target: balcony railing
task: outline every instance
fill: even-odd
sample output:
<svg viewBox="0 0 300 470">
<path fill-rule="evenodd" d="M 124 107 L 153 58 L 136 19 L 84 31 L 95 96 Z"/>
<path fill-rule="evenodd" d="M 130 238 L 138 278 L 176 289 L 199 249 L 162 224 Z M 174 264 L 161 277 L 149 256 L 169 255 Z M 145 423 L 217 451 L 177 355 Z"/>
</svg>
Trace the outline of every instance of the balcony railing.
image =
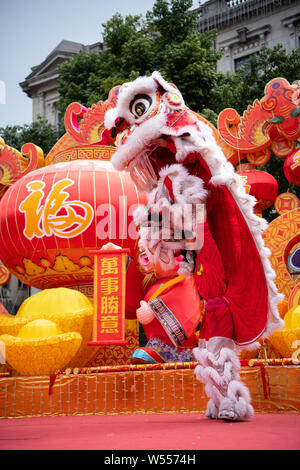
<svg viewBox="0 0 300 470">
<path fill-rule="evenodd" d="M 298 3 L 299 0 L 220 0 L 210 0 L 194 11 L 198 13 L 199 17 L 198 26 L 199 33 L 213 29 L 222 29 L 241 21 L 257 17 L 266 16 L 283 7 Z"/>
</svg>

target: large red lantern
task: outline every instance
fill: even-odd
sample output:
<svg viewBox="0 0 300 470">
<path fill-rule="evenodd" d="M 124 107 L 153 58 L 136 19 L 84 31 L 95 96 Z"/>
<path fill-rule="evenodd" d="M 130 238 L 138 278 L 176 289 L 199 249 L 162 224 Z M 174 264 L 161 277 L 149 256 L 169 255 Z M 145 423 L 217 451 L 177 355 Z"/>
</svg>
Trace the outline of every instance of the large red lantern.
<svg viewBox="0 0 300 470">
<path fill-rule="evenodd" d="M 131 214 L 137 204 L 146 202 L 145 197 L 140 194 L 127 173 L 116 172 L 109 161 L 91 160 L 76 160 L 47 166 L 34 171 L 23 177 L 11 186 L 0 201 L 0 257 L 4 265 L 24 283 L 41 289 L 62 286 L 79 289 L 91 297 L 93 288 L 93 257 L 89 251 L 99 249 L 109 241 L 125 248 L 129 248 L 133 256 L 137 245 L 137 233 Z M 129 287 L 136 285 L 139 274 L 135 266 L 132 270 L 133 284 L 129 281 Z"/>
<path fill-rule="evenodd" d="M 272 205 L 276 199 L 278 195 L 278 184 L 276 180 L 272 175 L 267 172 L 256 170 L 254 165 L 250 164 L 241 164 L 237 166 L 236 170 L 242 178 L 244 187 L 245 187 L 247 193 L 255 197 L 257 201 L 254 209 L 257 214 L 260 214 L 262 210 L 266 209 Z"/>
<path fill-rule="evenodd" d="M 286 158 L 285 162 L 284 163 L 284 172 L 285 176 L 289 182 L 298 186 L 300 186 L 300 148 L 298 148 L 298 149 Z"/>
</svg>

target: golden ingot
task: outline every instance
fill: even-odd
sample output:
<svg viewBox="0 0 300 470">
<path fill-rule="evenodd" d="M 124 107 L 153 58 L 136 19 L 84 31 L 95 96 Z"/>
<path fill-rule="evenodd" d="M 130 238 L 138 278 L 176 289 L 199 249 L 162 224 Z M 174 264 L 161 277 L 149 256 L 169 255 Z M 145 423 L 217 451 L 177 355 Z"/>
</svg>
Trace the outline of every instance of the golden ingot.
<svg viewBox="0 0 300 470">
<path fill-rule="evenodd" d="M 284 317 L 285 327 L 283 328 L 287 329 L 291 329 L 300 328 L 300 305 L 299 305 L 292 308 L 288 311 Z"/>
<path fill-rule="evenodd" d="M 19 318 L 16 316 L 7 313 L 3 313 L 1 314 L 0 315 L 0 334 L 6 334 L 10 335 L 15 336 L 19 333 L 20 329 L 30 321 L 30 318 Z"/>
<path fill-rule="evenodd" d="M 19 332 L 17 336 L 22 339 L 27 340 L 43 339 L 55 336 L 61 333 L 56 324 L 48 320 L 43 319 L 39 319 L 30 322 L 23 326 Z"/>
<path fill-rule="evenodd" d="M 52 374 L 65 367 L 68 362 L 75 356 L 80 347 L 82 339 L 80 334 L 76 332 L 60 333 L 56 324 L 50 321 L 42 319 L 39 319 L 28 323 L 22 328 L 17 336 L 13 336 L 6 334 L 1 335 L 0 338 L 5 344 L 6 352 L 6 360 L 8 364 L 20 374 L 24 376 L 31 376 Z"/>
<path fill-rule="evenodd" d="M 283 329 L 278 331 L 274 331 L 270 337 L 270 341 L 273 347 L 279 352 L 282 357 L 287 358 L 293 358 L 297 359 L 300 354 L 300 306 L 296 306 L 291 309 L 285 314 L 284 319 L 285 325 Z"/>
<path fill-rule="evenodd" d="M 16 316 L 5 314 L 0 315 L 0 334 L 6 334 L 16 336 L 22 327 L 33 320 L 44 319 L 54 322 L 62 333 L 73 332 L 79 333 L 82 339 L 80 347 L 76 355 L 67 365 L 69 367 L 84 367 L 93 357 L 99 348 L 87 346 L 88 341 L 90 341 L 92 336 L 93 318 L 93 305 L 87 296 L 78 291 L 62 287 L 58 288 L 46 289 L 35 294 L 24 301 L 17 312 Z"/>
<path fill-rule="evenodd" d="M 291 358 L 300 359 L 300 328 L 288 329 L 284 328 L 284 330 L 274 331 L 270 337 L 270 341 L 272 345 L 280 354 L 284 358 Z"/>
</svg>

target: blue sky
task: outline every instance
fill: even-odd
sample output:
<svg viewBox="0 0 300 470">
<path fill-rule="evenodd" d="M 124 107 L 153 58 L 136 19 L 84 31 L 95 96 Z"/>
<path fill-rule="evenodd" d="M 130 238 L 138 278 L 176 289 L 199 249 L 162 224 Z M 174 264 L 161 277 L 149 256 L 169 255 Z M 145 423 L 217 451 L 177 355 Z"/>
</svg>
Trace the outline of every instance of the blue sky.
<svg viewBox="0 0 300 470">
<path fill-rule="evenodd" d="M 92 44 L 102 39 L 101 33 L 102 29 L 101 25 L 113 16 L 116 12 L 120 12 L 123 16 L 127 14 L 143 14 L 154 6 L 155 0 L 45 0 L 0 0 L 0 127 L 16 124 L 23 125 L 32 122 L 32 107 L 31 100 L 22 90 L 19 85 L 31 71 L 31 67 L 42 62 L 49 53 L 64 39 L 86 44 Z M 1 93 L 5 83 L 5 104 L 2 104 Z M 198 0 L 194 0 L 194 8 L 199 5 Z"/>
</svg>

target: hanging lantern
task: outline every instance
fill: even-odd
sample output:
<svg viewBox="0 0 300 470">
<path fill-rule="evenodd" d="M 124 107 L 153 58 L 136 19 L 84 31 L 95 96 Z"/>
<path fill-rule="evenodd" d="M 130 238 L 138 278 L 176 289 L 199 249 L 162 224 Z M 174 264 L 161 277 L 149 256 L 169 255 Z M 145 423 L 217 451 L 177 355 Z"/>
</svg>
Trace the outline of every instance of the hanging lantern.
<svg viewBox="0 0 300 470">
<path fill-rule="evenodd" d="M 237 173 L 242 177 L 243 183 L 247 193 L 255 197 L 257 202 L 254 208 L 255 213 L 261 216 L 261 212 L 269 207 L 273 204 L 276 199 L 278 195 L 278 184 L 275 178 L 270 174 L 268 172 L 256 170 L 254 165 L 250 164 L 239 164 L 236 169 Z"/>
<path fill-rule="evenodd" d="M 274 205 L 276 212 L 280 215 L 284 214 L 300 207 L 300 202 L 296 195 L 292 193 L 288 192 L 284 193 L 281 193 L 276 199 Z"/>
<path fill-rule="evenodd" d="M 11 274 L 7 268 L 0 262 L 0 286 L 8 284 L 11 278 Z"/>
<path fill-rule="evenodd" d="M 109 241 L 121 247 L 130 249 L 133 257 L 137 242 L 137 235 L 132 216 L 132 209 L 139 203 L 143 204 L 147 201 L 137 190 L 129 175 L 115 171 L 109 161 L 89 160 L 76 160 L 43 167 L 23 177 L 10 187 L 0 201 L 0 258 L 5 266 L 24 283 L 41 289 L 64 286 L 77 289 L 92 298 L 93 292 L 93 258 L 90 254 L 90 250 L 99 249 Z M 128 279 L 128 286 L 136 285 L 138 293 L 138 273 L 133 261 L 127 269 L 128 276 L 132 276 L 133 285 Z M 128 296 L 129 303 L 132 296 Z"/>
<path fill-rule="evenodd" d="M 300 148 L 298 148 L 291 154 L 287 157 L 284 163 L 284 172 L 285 176 L 289 182 L 296 185 L 296 186 L 300 186 Z"/>
</svg>

